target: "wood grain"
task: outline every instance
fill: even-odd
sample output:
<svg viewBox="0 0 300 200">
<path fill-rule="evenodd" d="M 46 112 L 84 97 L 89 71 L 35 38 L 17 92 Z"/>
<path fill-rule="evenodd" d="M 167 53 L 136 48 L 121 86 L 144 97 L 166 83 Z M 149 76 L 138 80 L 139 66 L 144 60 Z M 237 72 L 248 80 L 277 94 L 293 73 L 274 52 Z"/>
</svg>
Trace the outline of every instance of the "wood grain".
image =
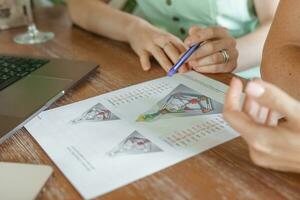
<svg viewBox="0 0 300 200">
<path fill-rule="evenodd" d="M 152 175 L 121 188 L 98 198 L 102 200 L 128 199 L 133 200 L 172 199 L 176 200 L 187 199 L 258 199 L 300 199 L 300 175 L 272 171 L 255 166 L 249 158 L 247 147 L 242 139 L 238 138 L 233 140 Z M 101 68 L 93 75 L 70 91 L 51 107 L 59 106 L 78 101 L 128 86 L 166 75 L 157 65 L 147 73 L 142 71 L 137 57 L 128 45 L 107 39 L 85 31 L 77 27 L 72 26 L 64 7 L 56 7 L 36 10 L 36 16 L 38 27 L 42 30 L 49 30 L 56 33 L 55 39 L 45 44 L 29 46 L 13 44 L 12 39 L 16 34 L 25 31 L 25 27 L 1 32 L 0 37 L 0 53 L 27 54 L 41 56 L 48 56 L 56 58 L 64 58 L 93 61 L 100 64 Z M 2 161 L 43 164 L 51 165 L 54 169 L 54 174 L 46 184 L 38 199 L 81 199 L 79 194 L 25 129 L 22 129 L 0 146 L 0 160 Z M 228 74 L 209 76 L 227 84 L 233 75 Z"/>
</svg>

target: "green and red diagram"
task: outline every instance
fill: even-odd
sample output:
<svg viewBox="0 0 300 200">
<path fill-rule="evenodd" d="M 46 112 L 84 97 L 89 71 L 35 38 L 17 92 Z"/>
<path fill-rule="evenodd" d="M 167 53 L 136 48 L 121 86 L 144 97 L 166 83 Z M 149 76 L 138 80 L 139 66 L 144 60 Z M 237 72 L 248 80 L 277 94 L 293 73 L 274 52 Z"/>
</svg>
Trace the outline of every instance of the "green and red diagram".
<svg viewBox="0 0 300 200">
<path fill-rule="evenodd" d="M 104 106 L 100 103 L 97 104 L 93 106 L 85 112 L 79 117 L 71 121 L 72 124 L 76 124 L 82 122 L 96 122 L 105 121 L 118 120 L 119 118 Z"/>
<path fill-rule="evenodd" d="M 166 116 L 171 117 L 171 116 L 175 117 L 192 116 L 198 115 L 215 114 L 222 112 L 222 104 L 219 103 L 206 96 L 199 93 L 181 84 L 163 99 L 156 104 L 151 110 L 146 112 L 142 114 L 138 117 L 137 121 L 142 122 L 152 121 L 161 117 Z"/>
</svg>

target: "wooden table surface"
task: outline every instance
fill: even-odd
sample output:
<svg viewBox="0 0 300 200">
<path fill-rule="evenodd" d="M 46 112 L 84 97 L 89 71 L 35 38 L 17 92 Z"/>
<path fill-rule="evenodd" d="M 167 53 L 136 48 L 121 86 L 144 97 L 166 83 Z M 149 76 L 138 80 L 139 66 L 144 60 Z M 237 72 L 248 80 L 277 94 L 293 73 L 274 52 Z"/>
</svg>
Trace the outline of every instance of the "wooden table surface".
<svg viewBox="0 0 300 200">
<path fill-rule="evenodd" d="M 300 175 L 296 174 L 276 172 L 255 166 L 251 161 L 248 154 L 247 146 L 241 138 L 233 140 L 140 180 L 98 198 L 102 200 L 120 199 L 124 200 L 161 199 L 172 199 L 177 200 L 188 199 L 300 199 Z M 14 44 L 12 40 L 16 34 L 25 31 L 25 27 L 0 32 L 0 53 L 28 54 L 32 55 L 84 60 L 89 60 L 100 64 L 101 68 L 94 74 L 70 91 L 53 105 L 53 107 L 62 105 L 81 100 L 145 81 L 164 76 L 163 70 L 156 65 L 150 72 L 142 72 L 138 58 L 133 52 L 128 45 L 114 41 L 92 34 L 72 25 L 65 8 L 61 7 L 36 10 L 36 21 L 40 29 L 53 31 L 56 35 L 55 39 L 45 44 L 28 46 Z M 23 128 L 0 146 L 0 161 L 30 163 L 52 165 L 54 172 L 37 199 L 81 199 L 80 195 L 25 129 Z M 210 77 L 226 83 L 230 82 L 231 74 L 215 75 Z"/>
</svg>

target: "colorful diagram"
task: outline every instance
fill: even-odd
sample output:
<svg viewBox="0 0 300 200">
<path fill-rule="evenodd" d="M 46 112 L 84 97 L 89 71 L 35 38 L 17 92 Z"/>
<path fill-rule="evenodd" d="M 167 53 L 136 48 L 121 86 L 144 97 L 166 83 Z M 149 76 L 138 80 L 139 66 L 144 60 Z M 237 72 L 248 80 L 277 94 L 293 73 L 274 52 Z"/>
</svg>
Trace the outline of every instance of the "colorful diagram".
<svg viewBox="0 0 300 200">
<path fill-rule="evenodd" d="M 116 147 L 107 153 L 108 156 L 113 157 L 120 155 L 133 154 L 143 154 L 148 153 L 161 152 L 162 150 L 156 145 L 139 133 L 140 132 L 135 131 L 131 134 L 125 139 Z"/>
<path fill-rule="evenodd" d="M 116 120 L 120 119 L 109 110 L 100 103 L 98 103 L 89 109 L 85 112 L 79 117 L 71 121 L 72 124 L 76 124 L 82 122 L 92 122 L 107 121 Z"/>
<path fill-rule="evenodd" d="M 156 104 L 153 109 L 144 113 L 138 117 L 137 121 L 141 122 L 145 122 L 152 121 L 160 117 L 165 116 L 191 116 L 209 114 L 214 114 L 221 113 L 223 106 L 219 103 L 206 96 L 203 95 L 181 84 L 177 87 L 169 94 L 163 99 Z"/>
</svg>

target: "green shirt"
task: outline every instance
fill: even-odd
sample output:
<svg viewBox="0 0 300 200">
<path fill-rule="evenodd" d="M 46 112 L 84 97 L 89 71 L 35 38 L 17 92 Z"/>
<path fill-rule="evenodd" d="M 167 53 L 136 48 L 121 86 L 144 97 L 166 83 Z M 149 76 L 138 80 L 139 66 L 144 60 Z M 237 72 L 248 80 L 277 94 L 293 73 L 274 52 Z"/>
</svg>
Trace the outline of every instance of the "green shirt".
<svg viewBox="0 0 300 200">
<path fill-rule="evenodd" d="M 113 7 L 135 14 L 146 19 L 154 25 L 167 31 L 183 39 L 187 36 L 187 32 L 192 25 L 198 25 L 202 27 L 219 26 L 227 28 L 233 37 L 240 37 L 253 31 L 258 27 L 259 23 L 255 10 L 253 0 L 110 0 L 109 4 Z M 37 2 L 45 2 L 49 1 L 56 2 L 63 2 L 67 0 L 33 0 Z"/>
<path fill-rule="evenodd" d="M 259 23 L 255 11 L 254 5 L 252 0 L 136 0 L 138 5 L 137 7 L 138 15 L 143 17 L 154 25 L 163 29 L 181 38 L 186 38 L 189 28 L 193 25 L 198 25 L 202 27 L 219 26 L 227 28 L 233 37 L 240 37 L 249 33 L 255 30 Z"/>
</svg>

